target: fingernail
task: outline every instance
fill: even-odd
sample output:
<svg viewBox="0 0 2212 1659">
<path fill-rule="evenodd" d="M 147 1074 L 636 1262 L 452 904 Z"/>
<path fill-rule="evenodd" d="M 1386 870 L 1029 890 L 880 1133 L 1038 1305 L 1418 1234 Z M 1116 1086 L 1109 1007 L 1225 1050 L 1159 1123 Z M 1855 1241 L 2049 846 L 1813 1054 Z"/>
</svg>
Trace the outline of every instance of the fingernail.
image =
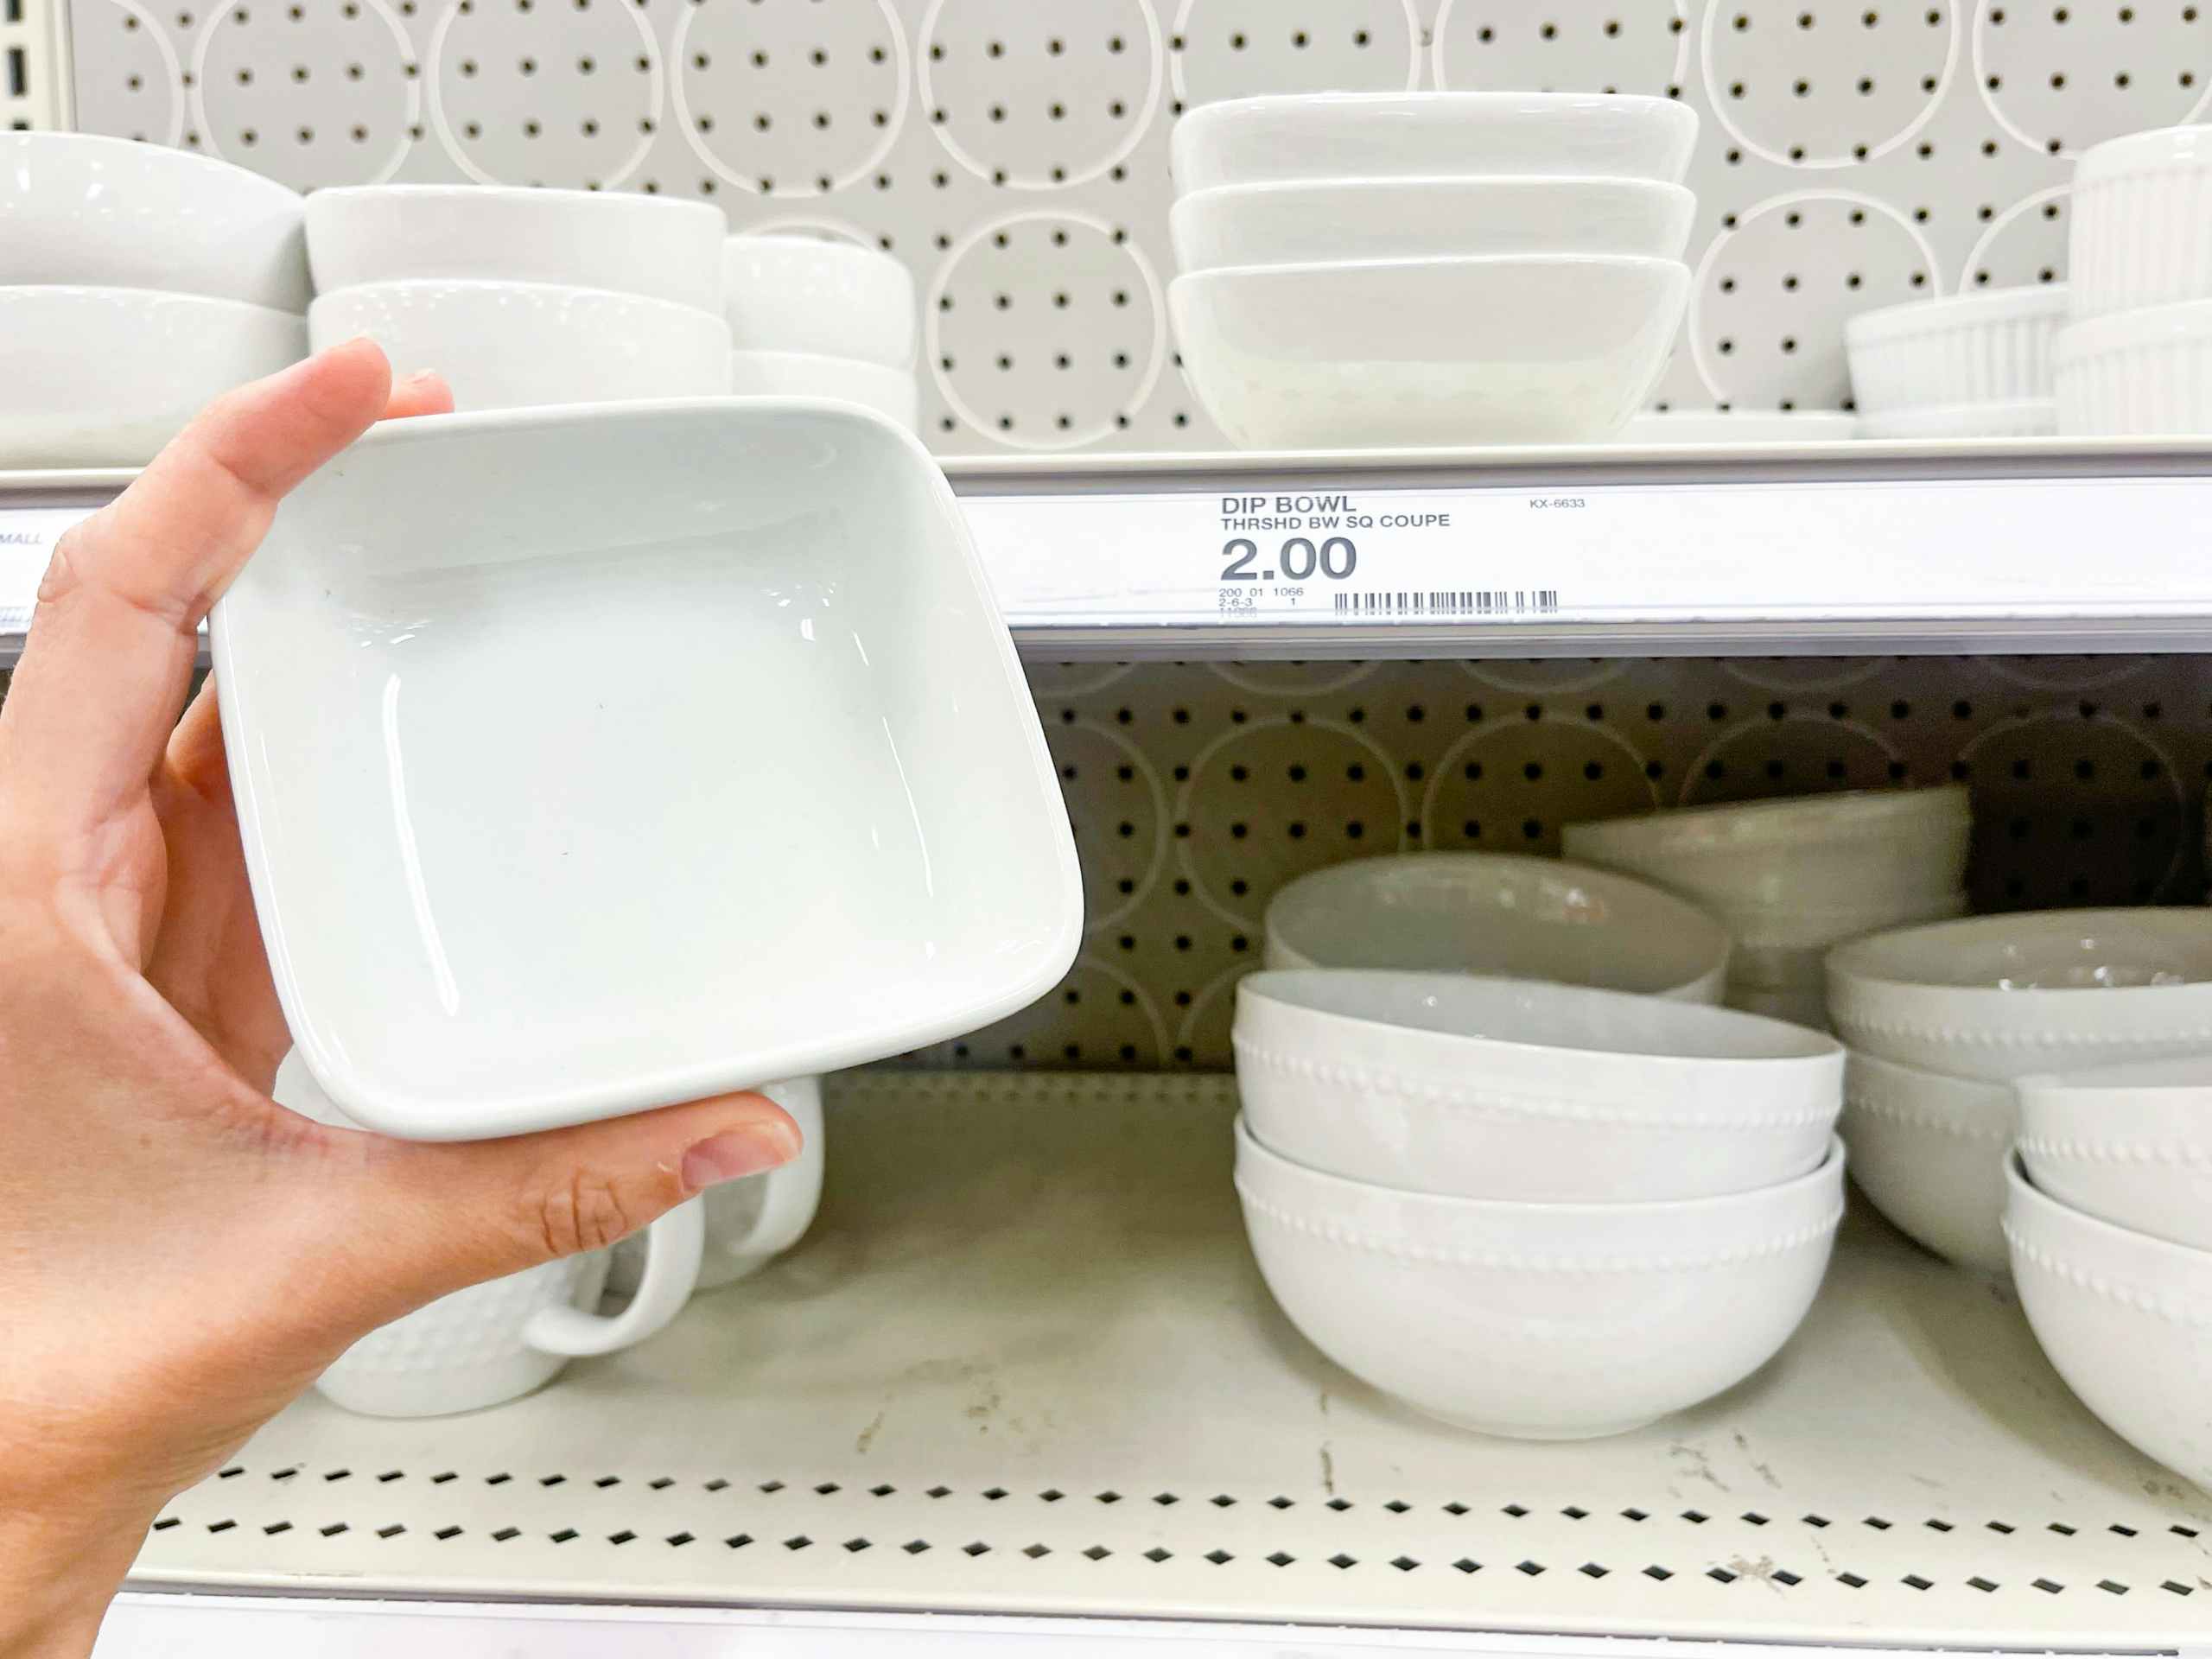
<svg viewBox="0 0 2212 1659">
<path fill-rule="evenodd" d="M 679 1173 L 687 1191 L 696 1192 L 713 1185 L 765 1173 L 791 1161 L 800 1152 L 800 1136 L 789 1122 L 773 1122 L 725 1132 L 694 1145 L 685 1153 Z"/>
<path fill-rule="evenodd" d="M 436 381 L 439 378 L 437 371 L 426 369 L 411 372 L 404 378 L 404 385 L 416 385 Z"/>
</svg>

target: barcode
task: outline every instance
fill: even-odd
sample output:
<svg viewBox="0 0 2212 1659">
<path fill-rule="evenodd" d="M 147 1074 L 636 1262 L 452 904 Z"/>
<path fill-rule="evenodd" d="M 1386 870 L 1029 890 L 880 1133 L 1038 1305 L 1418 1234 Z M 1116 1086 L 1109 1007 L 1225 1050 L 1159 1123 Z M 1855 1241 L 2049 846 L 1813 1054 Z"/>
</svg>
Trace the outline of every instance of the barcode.
<svg viewBox="0 0 2212 1659">
<path fill-rule="evenodd" d="M 1335 612 L 1341 616 L 1370 617 L 1501 616 L 1554 613 L 1560 608 L 1558 589 L 1529 590 L 1406 590 L 1335 594 Z"/>
</svg>

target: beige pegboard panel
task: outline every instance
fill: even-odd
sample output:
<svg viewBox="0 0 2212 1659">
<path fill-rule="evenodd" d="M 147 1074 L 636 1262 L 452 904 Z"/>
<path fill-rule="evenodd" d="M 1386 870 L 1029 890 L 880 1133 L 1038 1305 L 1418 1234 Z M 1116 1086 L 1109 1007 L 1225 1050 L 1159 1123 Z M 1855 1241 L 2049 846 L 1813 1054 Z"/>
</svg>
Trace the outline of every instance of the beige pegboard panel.
<svg viewBox="0 0 2212 1659">
<path fill-rule="evenodd" d="M 67 33 L 61 0 L 0 0 L 0 131 L 44 130 L 69 124 Z"/>
<path fill-rule="evenodd" d="M 931 315 L 925 391 L 926 435 L 944 454 L 1218 448 L 1175 362 L 1166 313 L 1168 129 L 1189 105 L 1274 89 L 1407 87 L 1605 89 L 1681 96 L 1705 118 L 1690 181 L 1700 193 L 1692 314 L 1656 400 L 1670 407 L 1825 408 L 1847 398 L 1840 328 L 1854 310 L 1974 286 L 2063 279 L 2070 158 L 2101 137 L 2196 118 L 2212 86 L 2212 22 L 2184 0 L 71 0 L 79 124 L 211 150 L 301 186 L 378 179 L 462 179 L 650 190 L 717 200 L 738 227 L 783 226 L 880 244 L 912 263 Z"/>
<path fill-rule="evenodd" d="M 1328 863 L 1407 850 L 1468 849 L 1556 855 L 1564 823 L 1674 806 L 1900 784 L 1967 783 L 1977 821 L 1970 881 L 1977 909 L 2198 901 L 2204 893 L 2204 797 L 2212 772 L 2212 661 L 2196 658 L 1823 658 L 1035 666 L 1031 678 L 1076 830 L 1086 884 L 1087 931 L 1081 958 L 1065 986 L 1015 1020 L 925 1054 L 935 1065 L 1157 1068 L 1225 1065 L 1234 982 L 1259 962 L 1265 904 L 1282 882 Z"/>
</svg>

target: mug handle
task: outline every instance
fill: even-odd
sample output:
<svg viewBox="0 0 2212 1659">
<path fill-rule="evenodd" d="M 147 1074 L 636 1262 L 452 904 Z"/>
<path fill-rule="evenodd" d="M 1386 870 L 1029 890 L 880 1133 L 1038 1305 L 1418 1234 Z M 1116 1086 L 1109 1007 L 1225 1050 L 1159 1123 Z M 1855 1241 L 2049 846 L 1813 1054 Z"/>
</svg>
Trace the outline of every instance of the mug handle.
<svg viewBox="0 0 2212 1659">
<path fill-rule="evenodd" d="M 542 1309 L 524 1326 L 523 1341 L 543 1351 L 567 1356 L 603 1355 L 630 1346 L 659 1332 L 684 1307 L 697 1280 L 703 1249 L 704 1232 L 702 1205 L 696 1198 L 682 1203 L 650 1225 L 645 1236 L 646 1258 L 636 1294 L 619 1315 L 607 1317 L 566 1304 Z"/>
<path fill-rule="evenodd" d="M 782 1106 L 801 1130 L 804 1146 L 801 1157 L 765 1176 L 762 1204 L 751 1229 L 741 1240 L 716 1241 L 716 1255 L 750 1262 L 779 1255 L 798 1243 L 810 1225 L 818 1206 L 824 1171 L 823 1109 L 818 1080 L 811 1077 L 768 1085 L 760 1091 Z"/>
</svg>

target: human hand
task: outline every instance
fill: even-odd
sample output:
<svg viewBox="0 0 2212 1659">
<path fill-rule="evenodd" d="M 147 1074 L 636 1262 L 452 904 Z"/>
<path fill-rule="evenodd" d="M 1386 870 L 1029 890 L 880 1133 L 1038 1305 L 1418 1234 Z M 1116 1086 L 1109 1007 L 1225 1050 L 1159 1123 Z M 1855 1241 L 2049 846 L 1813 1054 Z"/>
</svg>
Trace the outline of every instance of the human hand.
<svg viewBox="0 0 2212 1659">
<path fill-rule="evenodd" d="M 68 532 L 54 553 L 0 722 L 0 1654 L 88 1651 L 105 1606 L 164 1501 L 214 1469 L 359 1336 L 452 1290 L 616 1241 L 709 1185 L 776 1167 L 799 1151 L 797 1127 L 765 1097 L 743 1093 L 560 1131 L 493 1141 L 422 1145 L 322 1128 L 275 1104 L 267 1093 L 289 1042 L 251 906 L 211 683 L 186 710 L 200 620 L 263 537 L 282 497 L 381 417 L 444 412 L 451 397 L 434 377 L 393 384 L 382 353 L 365 340 L 328 351 L 213 404 L 114 502 Z"/>
</svg>

